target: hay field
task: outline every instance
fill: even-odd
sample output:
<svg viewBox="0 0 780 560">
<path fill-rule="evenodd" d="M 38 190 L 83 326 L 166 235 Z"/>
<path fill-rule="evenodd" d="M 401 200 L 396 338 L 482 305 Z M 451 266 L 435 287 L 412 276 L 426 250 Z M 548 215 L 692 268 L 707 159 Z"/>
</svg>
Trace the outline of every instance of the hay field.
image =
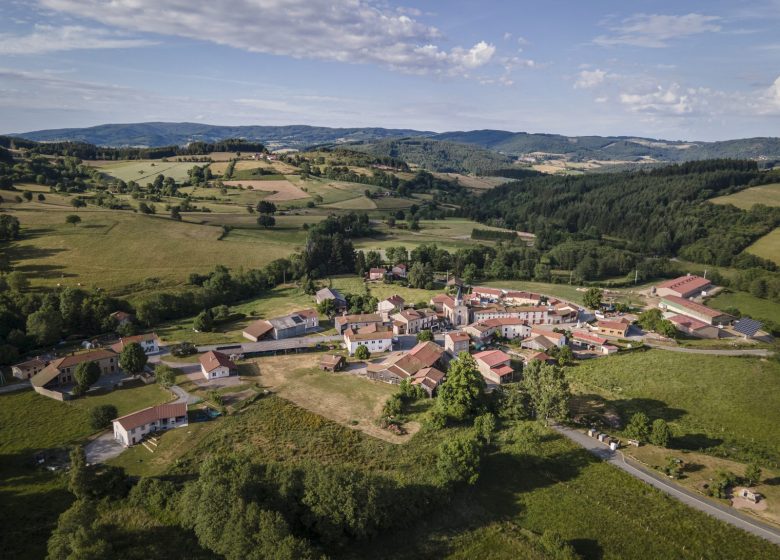
<svg viewBox="0 0 780 560">
<path fill-rule="evenodd" d="M 284 162 L 270 162 L 263 160 L 238 160 L 235 165 L 235 171 L 241 171 L 255 169 L 269 169 L 279 174 L 290 174 L 298 172 L 296 168 Z M 214 174 L 220 175 L 224 174 L 229 164 L 229 161 L 217 161 L 210 164 L 210 168 Z"/>
<path fill-rule="evenodd" d="M 224 185 L 235 186 L 241 185 L 244 187 L 259 191 L 274 192 L 269 196 L 264 200 L 281 202 L 309 198 L 308 194 L 287 180 L 271 180 L 265 181 L 259 180 L 252 180 L 248 181 L 225 181 Z"/>
<path fill-rule="evenodd" d="M 357 197 L 330 204 L 323 205 L 323 207 L 328 208 L 351 210 L 375 210 L 377 207 L 375 201 L 364 196 L 359 196 Z"/>
<path fill-rule="evenodd" d="M 752 187 L 730 195 L 713 198 L 710 201 L 716 204 L 731 204 L 741 209 L 748 210 L 755 204 L 762 204 L 775 207 L 780 206 L 780 183 Z"/>
<path fill-rule="evenodd" d="M 157 160 L 132 160 L 128 161 L 107 162 L 97 167 L 109 176 L 128 182 L 132 180 L 142 185 L 153 180 L 159 174 L 172 177 L 178 182 L 182 181 L 188 178 L 188 172 L 193 166 L 202 164 L 190 162 L 177 162 Z"/>
<path fill-rule="evenodd" d="M 447 180 L 458 180 L 459 184 L 467 188 L 475 190 L 486 190 L 491 189 L 497 186 L 511 181 L 511 179 L 500 177 L 480 177 L 455 173 L 434 173 L 434 176 Z"/>
<path fill-rule="evenodd" d="M 776 228 L 771 232 L 760 238 L 747 248 L 746 251 L 760 257 L 768 259 L 780 265 L 780 228 Z"/>
</svg>

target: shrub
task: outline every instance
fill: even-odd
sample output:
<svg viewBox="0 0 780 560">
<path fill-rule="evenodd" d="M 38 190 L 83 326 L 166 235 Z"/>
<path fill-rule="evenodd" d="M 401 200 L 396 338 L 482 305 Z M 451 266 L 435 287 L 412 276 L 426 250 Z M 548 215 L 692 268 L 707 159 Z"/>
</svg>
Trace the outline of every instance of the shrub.
<svg viewBox="0 0 780 560">
<path fill-rule="evenodd" d="M 99 430 L 108 427 L 113 419 L 117 418 L 118 414 L 117 408 L 109 404 L 108 404 L 95 407 L 90 410 L 90 425 L 92 429 Z"/>
</svg>

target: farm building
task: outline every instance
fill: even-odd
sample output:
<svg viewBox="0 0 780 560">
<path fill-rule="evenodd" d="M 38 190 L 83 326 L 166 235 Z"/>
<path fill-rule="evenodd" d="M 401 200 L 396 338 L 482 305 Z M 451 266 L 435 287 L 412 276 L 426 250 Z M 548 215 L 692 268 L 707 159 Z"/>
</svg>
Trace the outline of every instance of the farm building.
<svg viewBox="0 0 780 560">
<path fill-rule="evenodd" d="M 602 320 L 597 322 L 597 331 L 603 335 L 612 336 L 625 337 L 630 327 L 630 323 L 623 321 L 612 321 Z"/>
<path fill-rule="evenodd" d="M 238 369 L 235 363 L 231 361 L 227 355 L 217 351 L 209 351 L 199 357 L 199 361 L 201 366 L 201 372 L 207 380 L 226 377 L 238 374 Z"/>
<path fill-rule="evenodd" d="M 341 312 L 347 309 L 347 302 L 344 296 L 336 290 L 328 287 L 326 287 L 317 291 L 315 295 L 316 303 L 318 304 L 329 300 L 333 301 L 335 312 Z"/>
<path fill-rule="evenodd" d="M 329 371 L 333 372 L 338 371 L 342 369 L 346 366 L 346 360 L 343 356 L 331 354 L 325 354 L 320 361 L 319 366 L 323 371 Z"/>
<path fill-rule="evenodd" d="M 483 287 L 474 287 L 471 292 L 474 297 L 480 300 L 483 300 L 491 302 L 496 302 L 502 299 L 504 295 L 503 290 L 495 288 Z"/>
<path fill-rule="evenodd" d="M 717 327 L 698 320 L 693 318 L 674 314 L 667 319 L 672 322 L 679 331 L 689 335 L 707 339 L 717 339 L 720 335 L 720 331 Z"/>
<path fill-rule="evenodd" d="M 31 383 L 36 392 L 49 396 L 46 390 L 52 387 L 66 385 L 75 382 L 74 373 L 79 364 L 87 362 L 95 362 L 100 368 L 102 374 L 107 374 L 119 371 L 118 360 L 118 355 L 111 350 L 103 349 L 98 349 L 53 360 L 43 369 L 31 378 Z"/>
<path fill-rule="evenodd" d="M 400 295 L 394 295 L 377 303 L 377 312 L 380 313 L 385 321 L 389 321 L 389 317 L 391 314 L 399 312 L 403 310 L 405 305 L 405 301 Z"/>
<path fill-rule="evenodd" d="M 319 325 L 319 317 L 316 309 L 306 309 L 281 317 L 265 320 L 259 320 L 249 324 L 243 331 L 242 335 L 251 341 L 256 342 L 269 334 L 275 339 L 281 339 L 305 335 L 313 329 L 316 329 Z"/>
<path fill-rule="evenodd" d="M 677 296 L 670 295 L 662 298 L 659 307 L 663 310 L 670 313 L 682 315 L 696 319 L 710 325 L 725 325 L 730 323 L 734 318 L 730 315 L 722 312 Z"/>
<path fill-rule="evenodd" d="M 274 327 L 267 320 L 258 320 L 251 323 L 242 331 L 242 335 L 246 338 L 254 342 L 258 341 L 271 331 Z"/>
<path fill-rule="evenodd" d="M 537 306 L 542 301 L 542 297 L 540 294 L 524 291 L 507 291 L 503 299 L 507 304 L 516 305 L 524 305 Z"/>
<path fill-rule="evenodd" d="M 154 333 L 149 333 L 133 336 L 120 338 L 119 342 L 112 345 L 111 349 L 117 353 L 121 353 L 125 346 L 134 343 L 138 343 L 142 348 L 146 354 L 158 353 L 159 349 L 159 337 Z"/>
<path fill-rule="evenodd" d="M 384 279 L 386 272 L 385 268 L 370 268 L 368 275 L 368 279 L 372 281 L 380 281 Z"/>
<path fill-rule="evenodd" d="M 384 352 L 388 351 L 392 349 L 393 333 L 389 327 L 385 327 L 374 324 L 360 328 L 356 332 L 348 328 L 344 333 L 344 341 L 349 355 L 353 355 L 359 346 L 365 346 L 371 353 Z"/>
<path fill-rule="evenodd" d="M 445 378 L 446 374 L 437 368 L 431 367 L 420 369 L 413 377 L 412 384 L 421 386 L 425 390 L 429 397 L 433 397 L 436 390 L 441 384 Z"/>
<path fill-rule="evenodd" d="M 412 334 L 416 334 L 423 330 L 430 329 L 438 323 L 438 317 L 434 311 L 429 309 L 413 310 L 415 309 L 408 309 L 389 316 L 392 321 L 393 332 L 398 335 Z"/>
<path fill-rule="evenodd" d="M 114 438 L 124 446 L 128 447 L 140 442 L 147 434 L 159 431 L 163 431 L 188 425 L 187 408 L 186 402 L 177 402 L 179 403 L 164 404 L 147 408 L 113 420 L 113 426 Z"/>
<path fill-rule="evenodd" d="M 510 356 L 500 350 L 487 350 L 489 351 L 480 352 L 474 355 L 477 366 L 480 372 L 486 381 L 498 384 L 506 383 L 513 380 L 514 375 L 514 371 L 510 365 Z"/>
<path fill-rule="evenodd" d="M 48 359 L 41 357 L 35 357 L 35 358 L 19 363 L 12 365 L 11 370 L 13 376 L 19 379 L 26 380 L 30 379 L 35 375 L 41 371 L 48 365 L 49 361 Z"/>
<path fill-rule="evenodd" d="M 404 379 L 412 377 L 424 368 L 441 366 L 444 355 L 444 349 L 432 342 L 421 342 L 409 351 L 396 353 L 388 357 L 379 364 L 368 364 L 367 370 L 370 378 L 392 383 L 398 383 Z"/>
<path fill-rule="evenodd" d="M 334 320 L 334 324 L 338 333 L 341 334 L 348 328 L 354 331 L 360 328 L 374 324 L 381 325 L 385 322 L 380 314 L 375 313 L 373 314 L 358 314 L 338 316 Z"/>
<path fill-rule="evenodd" d="M 572 331 L 572 343 L 580 348 L 584 348 L 588 350 L 595 351 L 604 354 L 609 354 L 617 352 L 618 348 L 608 344 L 608 339 L 591 332 L 579 330 Z"/>
<path fill-rule="evenodd" d="M 456 356 L 461 352 L 468 352 L 470 344 L 470 336 L 464 332 L 447 332 L 444 337 L 445 344 L 444 345 L 446 351 L 450 353 L 451 356 Z"/>
<path fill-rule="evenodd" d="M 663 282 L 655 287 L 655 292 L 658 297 L 676 296 L 682 298 L 691 298 L 701 295 L 713 287 L 707 279 L 691 274 Z"/>
</svg>

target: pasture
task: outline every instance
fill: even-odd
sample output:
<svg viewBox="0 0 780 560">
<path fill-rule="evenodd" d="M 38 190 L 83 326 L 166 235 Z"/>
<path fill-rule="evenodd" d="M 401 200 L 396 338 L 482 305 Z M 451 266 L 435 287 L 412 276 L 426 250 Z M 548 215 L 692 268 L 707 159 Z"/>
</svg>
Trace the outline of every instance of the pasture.
<svg viewBox="0 0 780 560">
<path fill-rule="evenodd" d="M 266 197 L 265 200 L 276 202 L 283 202 L 302 199 L 309 198 L 309 194 L 303 191 L 299 187 L 286 180 L 254 180 L 232 181 L 225 181 L 224 184 L 231 186 L 240 186 L 257 191 L 271 192 L 272 194 Z"/>
<path fill-rule="evenodd" d="M 104 162 L 98 168 L 108 176 L 128 182 L 132 180 L 142 185 L 152 181 L 159 173 L 180 182 L 188 178 L 188 171 L 194 166 L 204 164 L 200 163 L 156 160 L 130 160 L 126 161 Z"/>
<path fill-rule="evenodd" d="M 748 210 L 755 204 L 763 204 L 767 206 L 780 206 L 780 183 L 771 184 L 758 186 L 745 189 L 732 194 L 711 199 L 711 202 L 717 204 L 731 204 L 741 209 Z"/>
<path fill-rule="evenodd" d="M 766 359 L 688 354 L 659 350 L 651 350 L 594 359 L 566 369 L 567 375 L 583 399 L 605 400 L 608 407 L 614 408 L 626 422 L 634 412 L 643 411 L 652 419 L 663 418 L 669 422 L 675 432 L 673 446 L 682 449 L 700 450 L 719 456 L 744 459 L 756 454 L 772 465 L 780 464 L 780 433 L 776 428 L 780 418 L 780 362 Z M 756 393 L 757 386 L 761 388 L 759 398 Z"/>
<path fill-rule="evenodd" d="M 723 290 L 716 296 L 707 300 L 707 305 L 716 309 L 725 310 L 731 308 L 736 308 L 743 314 L 758 319 L 763 318 L 777 320 L 780 316 L 780 303 L 775 302 L 770 300 L 756 297 L 746 292 L 736 292 L 729 290 Z"/>
<path fill-rule="evenodd" d="M 474 176 L 455 173 L 433 173 L 434 176 L 447 180 L 457 180 L 460 185 L 470 189 L 479 191 L 484 190 L 488 190 L 511 181 L 511 179 L 501 177 L 479 176 Z"/>
<path fill-rule="evenodd" d="M 772 261 L 780 265 L 780 228 L 775 228 L 773 231 L 755 241 L 754 243 L 745 249 L 748 252 L 758 256 Z"/>
</svg>

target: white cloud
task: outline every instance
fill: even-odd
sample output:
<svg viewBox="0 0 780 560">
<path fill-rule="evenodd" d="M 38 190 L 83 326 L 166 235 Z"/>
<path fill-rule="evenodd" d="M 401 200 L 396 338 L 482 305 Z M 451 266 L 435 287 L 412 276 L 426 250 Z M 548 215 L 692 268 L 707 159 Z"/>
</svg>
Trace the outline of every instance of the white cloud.
<svg viewBox="0 0 780 560">
<path fill-rule="evenodd" d="M 149 46 L 157 43 L 147 40 L 130 38 L 118 33 L 106 30 L 88 28 L 81 26 L 68 26 L 56 27 L 48 25 L 35 25 L 32 31 L 26 35 L 0 34 L 0 54 L 11 55 L 39 54 L 43 53 L 81 49 L 104 49 L 129 48 Z"/>
<path fill-rule="evenodd" d="M 366 0 L 226 0 L 219 2 L 208 0 L 68 0 L 38 0 L 47 8 L 98 21 L 104 24 L 134 31 L 184 37 L 211 42 L 253 52 L 304 58 L 356 63 L 378 64 L 408 73 L 464 74 L 489 63 L 495 52 L 495 46 L 482 41 L 469 48 L 457 47 L 446 49 L 436 43 L 442 38 L 439 30 L 407 15 L 379 7 Z"/>
<path fill-rule="evenodd" d="M 672 115 L 681 115 L 693 112 L 693 100 L 690 90 L 683 90 L 678 84 L 674 83 L 667 88 L 658 85 L 655 90 L 647 93 L 620 93 L 619 98 L 620 102 L 631 112 L 640 113 L 656 113 Z"/>
<path fill-rule="evenodd" d="M 593 42 L 602 46 L 625 45 L 654 48 L 660 48 L 669 46 L 671 40 L 708 32 L 717 32 L 721 30 L 720 17 L 693 13 L 682 15 L 637 14 L 623 20 L 619 24 L 609 27 L 614 34 L 597 36 Z"/>
<path fill-rule="evenodd" d="M 578 77 L 574 85 L 574 89 L 586 89 L 595 87 L 603 83 L 607 75 L 607 71 L 596 69 L 591 71 L 587 70 L 583 70 L 579 72 Z"/>
</svg>

